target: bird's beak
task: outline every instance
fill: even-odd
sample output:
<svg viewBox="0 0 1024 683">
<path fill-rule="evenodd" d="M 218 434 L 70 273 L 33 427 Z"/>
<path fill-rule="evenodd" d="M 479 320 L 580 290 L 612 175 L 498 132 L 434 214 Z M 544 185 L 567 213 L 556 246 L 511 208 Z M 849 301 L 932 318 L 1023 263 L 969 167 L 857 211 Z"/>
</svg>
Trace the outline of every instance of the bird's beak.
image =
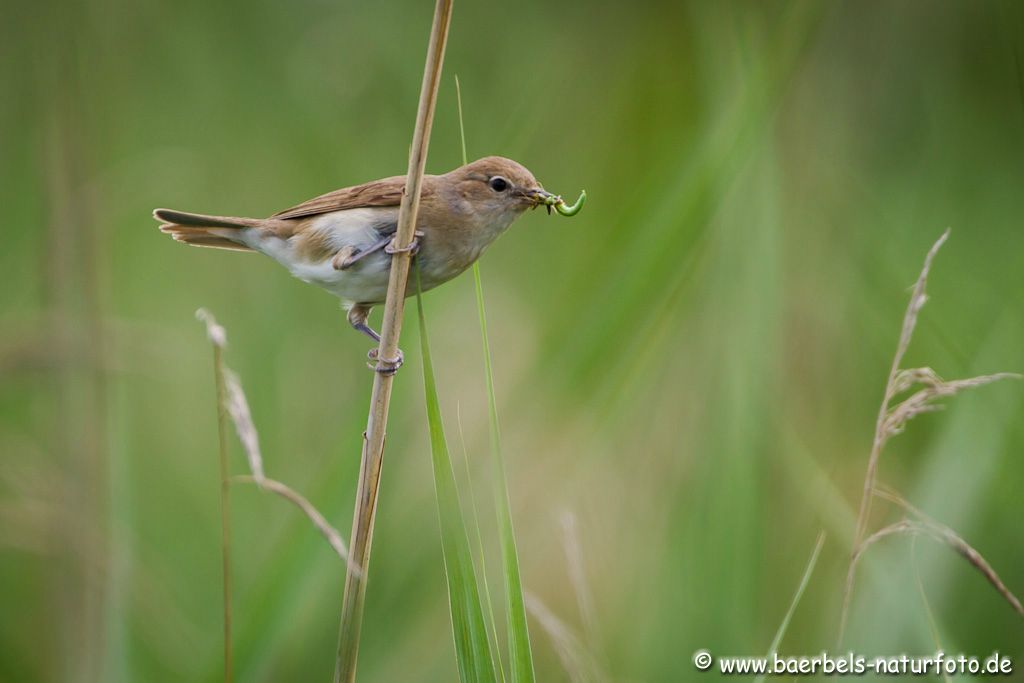
<svg viewBox="0 0 1024 683">
<path fill-rule="evenodd" d="M 557 203 L 561 198 L 540 188 L 523 190 L 522 194 L 533 204 L 533 208 L 540 206 L 546 206 L 550 214 L 551 207 Z"/>
</svg>

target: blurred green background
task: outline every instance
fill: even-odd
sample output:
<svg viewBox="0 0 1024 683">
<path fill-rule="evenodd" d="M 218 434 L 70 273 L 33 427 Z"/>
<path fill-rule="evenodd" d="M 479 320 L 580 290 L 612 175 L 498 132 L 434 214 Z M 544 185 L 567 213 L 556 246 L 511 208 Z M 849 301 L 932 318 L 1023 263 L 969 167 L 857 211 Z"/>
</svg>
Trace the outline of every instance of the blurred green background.
<svg viewBox="0 0 1024 683">
<path fill-rule="evenodd" d="M 669 681 L 697 679 L 691 653 L 756 655 L 767 650 L 821 528 L 829 540 L 782 649 L 792 655 L 834 646 L 842 585 L 874 422 L 906 301 L 926 250 L 948 225 L 953 235 L 936 260 L 927 305 L 906 362 L 952 377 L 1024 368 L 1024 8 L 1017 2 L 525 2 L 456 4 L 427 171 L 443 172 L 461 163 L 453 75 L 461 78 L 469 155 L 502 154 L 523 162 L 554 192 L 589 192 L 588 207 L 572 221 L 531 212 L 488 252 L 482 263 L 512 498 L 525 586 L 592 653 L 604 675 L 582 680 Z M 304 491 L 347 538 L 372 375 L 363 367 L 367 341 L 348 327 L 335 299 L 292 278 L 267 258 L 177 245 L 155 230 L 154 206 L 260 217 L 319 193 L 405 170 L 432 11 L 431 3 L 98 0 L 90 3 L 5 3 L 0 31 L 0 202 L 5 212 L 0 266 L 0 681 L 218 681 L 221 668 L 218 462 L 211 351 L 193 311 L 207 306 L 229 330 L 227 362 L 243 376 L 270 475 Z M 415 326 L 402 339 L 409 361 L 396 382 L 360 660 L 363 681 L 452 681 L 456 676 L 427 444 Z M 955 398 L 945 412 L 918 418 L 883 455 L 880 479 L 976 545 L 1014 591 L 1023 591 L 1024 384 L 1006 382 Z M 237 673 L 243 681 L 329 680 L 333 665 L 344 568 L 316 532 L 285 502 L 242 487 L 233 492 Z M 874 548 L 857 582 L 848 646 L 868 654 L 935 651 L 914 570 L 916 564 L 946 652 L 1007 653 L 1024 669 L 1023 622 L 974 569 L 943 546 L 896 538 Z M 460 414 L 474 487 L 492 533 L 485 391 L 472 281 L 464 276 L 425 297 L 454 454 Z M 571 680 L 541 622 L 531 623 L 539 681 Z M 577 545 L 593 609 L 581 611 L 566 549 Z M 872 527 L 900 518 L 879 502 Z M 563 531 L 566 514 L 577 520 L 572 540 Z M 233 470 L 246 468 L 233 441 Z"/>
</svg>

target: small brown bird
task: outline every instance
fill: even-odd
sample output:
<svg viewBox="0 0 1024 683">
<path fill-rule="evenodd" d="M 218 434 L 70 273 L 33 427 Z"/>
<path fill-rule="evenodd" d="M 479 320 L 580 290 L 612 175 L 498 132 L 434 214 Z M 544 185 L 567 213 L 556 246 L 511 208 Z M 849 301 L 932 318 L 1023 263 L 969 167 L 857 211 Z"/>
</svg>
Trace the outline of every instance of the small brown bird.
<svg viewBox="0 0 1024 683">
<path fill-rule="evenodd" d="M 351 326 L 377 341 L 381 338 L 366 322 L 373 306 L 384 302 L 389 278 L 392 251 L 390 245 L 396 231 L 400 200 L 406 183 L 406 176 L 394 176 L 324 194 L 265 219 L 204 215 L 157 208 L 153 216 L 163 223 L 159 228 L 177 240 L 191 245 L 263 253 L 287 268 L 295 277 L 325 289 L 342 299 Z M 425 175 L 416 227 L 416 257 L 424 290 L 431 289 L 461 274 L 527 209 L 562 201 L 544 190 L 529 170 L 513 160 L 491 155 L 441 175 Z M 415 293 L 415 281 L 411 278 L 405 296 Z"/>
</svg>

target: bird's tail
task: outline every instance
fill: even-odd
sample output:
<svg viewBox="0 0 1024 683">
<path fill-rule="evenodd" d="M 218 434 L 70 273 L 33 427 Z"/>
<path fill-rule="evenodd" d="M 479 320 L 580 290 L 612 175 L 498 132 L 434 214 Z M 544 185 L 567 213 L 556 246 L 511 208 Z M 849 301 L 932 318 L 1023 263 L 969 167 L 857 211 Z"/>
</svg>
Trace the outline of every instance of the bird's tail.
<svg viewBox="0 0 1024 683">
<path fill-rule="evenodd" d="M 258 228 L 265 222 L 259 219 L 205 215 L 160 208 L 153 212 L 154 217 L 161 222 L 160 230 L 172 236 L 175 240 L 195 246 L 219 248 L 242 251 L 253 251 L 243 240 L 247 233 L 246 228 Z"/>
</svg>

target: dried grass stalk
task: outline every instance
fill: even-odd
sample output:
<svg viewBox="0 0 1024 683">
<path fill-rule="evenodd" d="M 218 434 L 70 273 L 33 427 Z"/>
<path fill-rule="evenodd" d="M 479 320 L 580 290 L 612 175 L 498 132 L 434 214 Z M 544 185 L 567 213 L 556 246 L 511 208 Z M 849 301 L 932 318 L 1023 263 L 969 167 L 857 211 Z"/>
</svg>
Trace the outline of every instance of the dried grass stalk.
<svg viewBox="0 0 1024 683">
<path fill-rule="evenodd" d="M 266 477 L 263 466 L 258 434 L 251 416 L 249 405 L 238 375 L 220 361 L 217 368 L 224 379 L 224 387 L 221 404 L 231 418 L 246 455 L 251 475 L 239 475 L 224 479 L 230 483 L 254 483 L 262 489 L 272 492 L 288 500 L 298 507 L 324 536 L 335 551 L 344 562 L 349 563 L 348 549 L 340 533 L 327 522 L 325 517 L 303 496 L 283 483 Z M 207 310 L 201 308 L 195 315 L 206 324 L 208 336 L 216 349 L 222 351 L 227 345 L 226 331 Z"/>
<path fill-rule="evenodd" d="M 325 538 L 342 561 L 349 565 L 349 551 L 341 535 L 311 503 L 303 496 L 283 483 L 263 476 L 258 477 L 251 475 L 238 475 L 231 478 L 232 483 L 249 483 L 256 484 L 260 488 L 280 496 L 298 507 Z"/>
<path fill-rule="evenodd" d="M 264 471 L 258 437 L 248 404 L 238 375 L 229 369 L 225 368 L 224 375 L 226 408 L 235 426 L 236 432 L 246 454 L 250 470 L 254 479 L 258 483 L 264 479 Z"/>
<path fill-rule="evenodd" d="M 875 491 L 876 496 L 899 505 L 909 514 L 917 518 L 908 532 L 924 534 L 947 545 L 959 554 L 981 574 L 1011 606 L 1018 613 L 1024 615 L 1024 607 L 1014 593 L 1010 591 L 998 574 L 980 552 L 979 552 L 951 528 L 933 519 L 908 502 L 901 496 L 887 487 L 880 486 Z"/>
<path fill-rule="evenodd" d="M 217 390 L 219 445 L 221 482 L 222 550 L 224 609 L 224 634 L 225 682 L 233 681 L 231 635 L 231 580 L 230 483 L 252 483 L 291 502 L 302 511 L 351 571 L 359 572 L 351 563 L 348 550 L 342 536 L 306 498 L 283 483 L 266 477 L 264 470 L 258 435 L 240 379 L 223 361 L 223 352 L 227 346 L 227 332 L 207 309 L 199 309 L 195 316 L 205 324 L 208 337 L 214 349 L 214 367 Z M 231 419 L 246 456 L 250 471 L 249 475 L 229 476 L 225 423 L 227 416 Z"/>
<path fill-rule="evenodd" d="M 595 652 L 601 651 L 599 630 L 593 596 L 586 575 L 582 547 L 580 542 L 576 514 L 567 508 L 562 514 L 560 519 L 563 531 L 564 549 L 569 577 L 574 590 L 588 645 Z"/>
<path fill-rule="evenodd" d="M 228 373 L 223 361 L 223 352 L 227 345 L 227 338 L 225 329 L 217 323 L 212 314 L 202 308 L 196 311 L 196 318 L 205 324 L 208 338 L 212 343 L 217 404 L 218 444 L 220 479 L 222 574 L 224 683 L 233 683 L 232 629 L 231 548 L 230 504 L 230 490 L 228 470 L 228 454 L 226 422 L 227 402 L 226 378 Z"/>
<path fill-rule="evenodd" d="M 594 656 L 570 627 L 563 622 L 534 594 L 526 592 L 524 598 L 526 608 L 536 621 L 548 635 L 553 647 L 570 679 L 574 683 L 603 683 L 610 679 Z"/>
<path fill-rule="evenodd" d="M 257 431 L 253 422 L 250 409 L 238 375 L 222 363 L 218 357 L 216 370 L 218 374 L 219 392 L 219 405 L 228 412 L 235 427 L 236 432 L 246 454 L 252 476 L 258 480 L 262 480 L 264 476 L 263 466 Z M 195 316 L 206 325 L 208 338 L 214 346 L 216 356 L 227 347 L 226 330 L 218 324 L 212 314 L 205 309 L 199 309 Z"/>
<path fill-rule="evenodd" d="M 883 427 L 886 438 L 901 433 L 910 420 L 923 413 L 941 410 L 943 406 L 935 402 L 942 398 L 953 396 L 964 390 L 978 387 L 1005 379 L 1021 379 L 1021 375 L 1010 373 L 999 373 L 955 380 L 945 381 L 929 367 L 899 371 L 894 383 L 896 388 L 894 395 L 910 389 L 916 385 L 923 385 L 920 389 L 893 407 L 887 412 Z"/>
<path fill-rule="evenodd" d="M 903 520 L 867 535 L 873 497 L 880 494 L 876 486 L 878 463 L 882 452 L 890 437 L 901 433 L 910 420 L 921 414 L 943 409 L 937 401 L 963 391 L 1004 379 L 1022 377 L 1012 373 L 1000 373 L 950 381 L 944 380 L 930 368 L 901 369 L 901 364 L 914 332 L 920 311 L 927 300 L 926 283 L 935 255 L 950 235 L 948 228 L 928 252 L 920 274 L 914 286 L 903 320 L 900 337 L 890 370 L 883 399 L 878 414 L 873 442 L 868 462 L 845 587 L 837 642 L 841 645 L 847 624 L 857 565 L 867 548 L 887 536 L 906 533 L 924 534 L 946 543 L 976 567 L 1017 611 L 1021 612 L 1021 604 L 1007 588 L 984 558 L 951 529 L 928 518 L 906 504 L 905 509 L 914 510 L 921 521 Z M 897 396 L 915 388 L 920 387 L 903 400 L 893 405 Z M 893 494 L 888 494 L 893 501 L 903 499 Z"/>
<path fill-rule="evenodd" d="M 878 461 L 889 434 L 886 428 L 890 402 L 899 390 L 900 366 L 911 340 L 920 312 L 927 300 L 926 287 L 928 275 L 935 255 L 948 238 L 949 230 L 947 229 L 928 252 L 921 272 L 914 286 L 904 317 L 899 342 L 890 370 L 882 403 L 878 414 L 872 448 L 869 458 L 854 539 L 854 549 L 859 546 L 864 537 L 867 527 L 873 490 L 876 478 Z"/>
</svg>

